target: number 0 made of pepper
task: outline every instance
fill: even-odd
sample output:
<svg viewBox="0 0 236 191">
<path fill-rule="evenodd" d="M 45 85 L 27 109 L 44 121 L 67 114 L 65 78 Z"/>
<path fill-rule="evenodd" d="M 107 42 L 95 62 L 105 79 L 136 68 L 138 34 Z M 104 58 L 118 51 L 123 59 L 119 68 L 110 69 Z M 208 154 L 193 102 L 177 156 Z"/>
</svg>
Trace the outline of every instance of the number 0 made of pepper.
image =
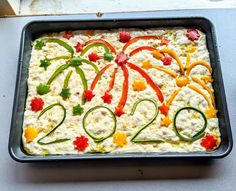
<svg viewBox="0 0 236 191">
<path fill-rule="evenodd" d="M 82 125 L 83 123 L 83 128 L 88 135 L 96 142 L 101 142 L 110 137 L 115 133 L 117 125 L 117 120 L 115 115 L 112 111 L 112 110 L 104 106 L 96 106 L 88 110 L 86 114 L 84 115 Z M 97 110 L 98 109 L 106 109 L 111 115 L 113 119 L 114 124 L 112 130 L 109 134 L 105 135 L 99 137 L 95 135 L 90 131 L 86 128 L 86 120 L 88 115 L 95 110 Z"/>
</svg>

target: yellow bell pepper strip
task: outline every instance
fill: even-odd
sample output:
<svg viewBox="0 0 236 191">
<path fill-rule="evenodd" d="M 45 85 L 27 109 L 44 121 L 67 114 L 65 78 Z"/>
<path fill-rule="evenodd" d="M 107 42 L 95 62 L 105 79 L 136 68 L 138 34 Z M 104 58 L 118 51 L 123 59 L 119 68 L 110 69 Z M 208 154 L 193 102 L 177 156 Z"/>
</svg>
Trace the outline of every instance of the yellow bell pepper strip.
<svg viewBox="0 0 236 191">
<path fill-rule="evenodd" d="M 141 51 L 145 50 L 149 51 L 153 51 L 157 49 L 156 48 L 149 46 L 142 46 L 140 47 L 135 49 L 129 53 L 129 55 L 130 57 L 136 54 Z"/>
<path fill-rule="evenodd" d="M 211 102 L 205 93 L 197 87 L 193 85 L 188 85 L 188 87 L 198 93 L 204 97 L 207 102 L 209 107 L 211 107 L 211 105 L 212 107 Z"/>
<path fill-rule="evenodd" d="M 164 56 L 163 52 L 162 54 L 161 51 L 157 49 L 157 50 L 152 51 L 152 53 L 153 57 L 159 60 Z"/>
<path fill-rule="evenodd" d="M 212 118 L 216 117 L 217 111 L 212 105 L 210 108 L 209 106 L 209 108 L 205 110 L 206 115 L 208 118 Z"/>
<path fill-rule="evenodd" d="M 101 43 L 108 47 L 112 53 L 113 52 L 115 54 L 116 54 L 116 50 L 115 49 L 111 44 L 106 41 L 102 39 L 92 39 L 90 40 L 86 42 L 85 41 L 85 46 L 93 43 Z"/>
<path fill-rule="evenodd" d="M 187 54 L 186 63 L 185 68 L 188 68 L 190 63 L 190 58 L 191 60 L 190 54 Z"/>
<path fill-rule="evenodd" d="M 212 83 L 213 81 L 212 77 L 207 75 L 203 75 L 201 78 L 201 80 L 202 80 L 207 84 L 208 83 Z"/>
<path fill-rule="evenodd" d="M 127 143 L 127 137 L 125 133 L 123 132 L 116 132 L 113 136 L 113 143 L 118 146 L 121 147 L 125 146 Z"/>
<path fill-rule="evenodd" d="M 24 136 L 26 139 L 27 144 L 28 143 L 33 141 L 38 135 L 39 132 L 38 131 L 36 127 L 32 126 L 28 126 L 25 130 L 24 132 Z"/>
<path fill-rule="evenodd" d="M 117 120 L 115 115 L 108 107 L 102 106 L 96 106 L 92 108 L 87 111 L 83 118 L 82 124 L 83 126 L 84 131 L 93 139 L 95 143 L 101 142 L 110 137 L 115 133 L 117 125 Z M 87 121 L 86 120 L 89 114 L 95 110 L 99 110 L 97 109 L 106 109 L 111 116 L 112 116 L 114 124 L 113 122 L 113 124 L 112 131 L 110 133 L 99 136 L 98 136 L 94 134 L 86 128 L 87 124 Z"/>
<path fill-rule="evenodd" d="M 127 62 L 127 65 L 132 69 L 136 71 L 141 74 L 143 78 L 144 77 L 146 81 L 153 89 L 156 93 L 156 96 L 157 94 L 159 100 L 161 101 L 159 102 L 163 102 L 164 101 L 164 97 L 161 91 L 161 90 L 146 72 L 141 68 L 137 66 L 136 65 L 129 62 Z"/>
<path fill-rule="evenodd" d="M 49 42 L 56 43 L 65 48 L 71 55 L 72 58 L 74 54 L 74 50 L 70 45 L 63 41 L 59 39 L 55 38 L 46 38 L 48 39 L 43 39 L 44 42 L 47 43 Z"/>
<path fill-rule="evenodd" d="M 133 86 L 133 90 L 136 91 L 142 91 L 146 89 L 146 85 L 144 81 L 142 80 L 134 80 L 132 86 Z"/>
<path fill-rule="evenodd" d="M 161 126 L 163 126 L 168 127 L 172 122 L 172 120 L 168 117 L 170 116 L 166 116 L 161 120 L 161 124 L 160 122 Z"/>
<path fill-rule="evenodd" d="M 178 76 L 176 79 L 176 84 L 178 87 L 182 87 L 188 85 L 190 82 L 189 78 L 187 76 L 181 75 L 182 76 Z"/>
<path fill-rule="evenodd" d="M 59 103 L 55 103 L 55 104 L 50 105 L 44 109 L 42 110 L 37 119 L 39 120 L 41 116 L 49 110 L 57 106 L 59 106 L 63 111 L 63 116 L 61 121 L 48 133 L 42 137 L 36 142 L 41 145 L 46 145 L 58 143 L 64 142 L 69 140 L 71 139 L 65 138 L 61 139 L 57 139 L 53 141 L 46 142 L 42 142 L 42 140 L 50 135 L 60 126 L 61 126 L 64 121 L 66 117 L 66 110 L 64 106 Z"/>
<path fill-rule="evenodd" d="M 181 141 L 192 142 L 197 140 L 203 137 L 205 134 L 204 132 L 207 126 L 207 120 L 205 115 L 204 114 L 204 113 L 197 109 L 192 107 L 184 107 L 180 109 L 179 109 L 176 113 L 173 120 L 174 121 L 173 124 L 174 130 L 176 134 L 180 139 Z M 192 110 L 200 114 L 204 121 L 204 125 L 203 126 L 196 134 L 191 137 L 189 137 L 182 135 L 181 134 L 178 130 L 177 126 L 176 122 L 177 124 L 177 119 L 178 115 L 184 110 Z"/>
<path fill-rule="evenodd" d="M 145 139 L 147 138 L 142 139 L 138 139 L 136 138 L 140 133 L 142 131 L 154 122 L 157 117 L 159 112 L 157 104 L 155 100 L 151 99 L 141 99 L 137 101 L 136 101 L 133 106 L 131 110 L 130 116 L 131 114 L 131 116 L 134 115 L 134 114 L 136 110 L 138 105 L 142 102 L 149 102 L 153 103 L 153 104 L 155 108 L 155 112 L 153 116 L 146 124 L 142 125 L 136 133 L 132 136 L 130 140 L 135 143 L 150 142 L 162 142 L 162 140 L 158 139 Z"/>
<path fill-rule="evenodd" d="M 180 72 L 183 76 L 184 72 L 184 68 L 182 62 L 179 58 L 175 52 L 169 49 L 163 48 L 165 49 L 160 50 L 161 53 L 165 53 L 169 55 L 173 58 L 175 59 L 178 64 L 180 69 Z"/>
<path fill-rule="evenodd" d="M 161 38 L 158 36 L 140 36 L 133 38 L 126 43 L 124 47 L 123 45 L 122 52 L 126 52 L 124 51 L 132 44 L 140 40 L 158 40 Z"/>
<path fill-rule="evenodd" d="M 214 95 L 210 88 L 206 85 L 205 86 L 204 82 L 201 81 L 201 80 L 194 76 L 191 77 L 193 81 L 197 83 L 201 86 L 209 93 L 212 103 L 213 107 L 215 107 L 215 100 Z"/>
<path fill-rule="evenodd" d="M 115 110 L 114 114 L 119 117 L 125 113 L 123 110 L 124 107 L 126 103 L 128 94 L 128 84 L 129 86 L 128 81 L 129 73 L 127 67 L 124 65 L 122 65 L 121 68 L 123 72 L 124 78 L 122 90 L 122 94 L 119 102 L 115 109 Z"/>
<path fill-rule="evenodd" d="M 210 65 L 207 63 L 203 61 L 199 61 L 195 62 L 190 65 L 189 66 L 186 70 L 186 75 L 188 76 L 193 68 L 198 65 L 200 65 L 204 66 L 208 69 L 210 73 L 212 73 L 212 69 Z"/>
<path fill-rule="evenodd" d="M 70 92 L 70 88 L 68 88 L 68 84 L 73 71 L 72 70 L 68 72 L 65 78 L 63 87 L 61 92 L 60 95 L 63 99 L 66 99 L 70 97 L 71 93 Z"/>
<path fill-rule="evenodd" d="M 176 90 L 175 90 L 173 94 L 171 96 L 167 102 L 167 105 L 171 105 L 173 101 L 180 91 L 182 89 L 180 88 Z"/>
<path fill-rule="evenodd" d="M 186 46 L 185 51 L 189 53 L 191 53 L 195 52 L 196 48 L 197 47 L 191 44 L 190 44 Z"/>
</svg>

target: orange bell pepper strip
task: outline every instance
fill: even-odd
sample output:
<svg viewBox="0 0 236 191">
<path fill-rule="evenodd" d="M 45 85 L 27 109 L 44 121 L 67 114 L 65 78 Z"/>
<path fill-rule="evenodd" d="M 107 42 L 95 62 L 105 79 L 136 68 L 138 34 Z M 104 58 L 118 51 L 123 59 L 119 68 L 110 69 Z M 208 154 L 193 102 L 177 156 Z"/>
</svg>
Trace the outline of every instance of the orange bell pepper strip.
<svg viewBox="0 0 236 191">
<path fill-rule="evenodd" d="M 199 61 L 195 62 L 190 65 L 189 66 L 186 70 L 186 75 L 189 75 L 191 71 L 195 66 L 200 65 L 204 66 L 208 69 L 210 73 L 212 73 L 212 69 L 210 65 L 207 63 L 203 61 Z"/>
<path fill-rule="evenodd" d="M 97 83 L 101 76 L 107 69 L 113 65 L 114 64 L 109 64 L 107 65 L 98 72 L 91 85 L 90 88 L 92 91 L 94 89 Z"/>
<path fill-rule="evenodd" d="M 153 40 L 157 39 L 157 40 L 161 38 L 158 36 L 138 36 L 140 37 L 136 37 L 128 41 L 125 45 L 122 50 L 123 53 L 128 47 L 129 46 L 134 43 L 140 40 L 146 40 L 155 39 Z"/>
<path fill-rule="evenodd" d="M 136 65 L 129 62 L 127 62 L 127 65 L 132 69 L 136 71 L 142 75 L 142 77 L 144 77 L 147 82 L 153 89 L 156 93 L 160 102 L 163 102 L 164 101 L 164 97 L 162 93 L 160 88 L 155 83 L 147 73 L 141 68 L 137 66 Z"/>
<path fill-rule="evenodd" d="M 92 43 L 101 43 L 108 47 L 111 51 L 112 52 L 115 54 L 116 54 L 116 50 L 111 44 L 106 41 L 102 39 L 92 39 L 90 40 L 84 43 L 86 44 L 84 44 L 85 46 Z"/>
<path fill-rule="evenodd" d="M 129 75 L 127 67 L 124 65 L 121 66 L 123 72 L 124 78 L 122 90 L 122 94 L 119 102 L 116 108 L 115 109 L 114 114 L 120 117 L 121 115 L 125 113 L 123 110 L 124 107 L 126 103 L 128 94 L 128 79 Z"/>
<path fill-rule="evenodd" d="M 135 49 L 129 53 L 129 55 L 130 57 L 136 54 L 141 51 L 145 50 L 152 51 L 156 50 L 156 48 L 149 46 L 142 46 L 140 47 Z"/>
<path fill-rule="evenodd" d="M 107 91 L 105 92 L 109 92 L 113 89 L 115 81 L 116 74 L 118 70 L 118 68 L 115 68 L 113 72 L 112 77 L 109 83 L 109 87 Z"/>
</svg>

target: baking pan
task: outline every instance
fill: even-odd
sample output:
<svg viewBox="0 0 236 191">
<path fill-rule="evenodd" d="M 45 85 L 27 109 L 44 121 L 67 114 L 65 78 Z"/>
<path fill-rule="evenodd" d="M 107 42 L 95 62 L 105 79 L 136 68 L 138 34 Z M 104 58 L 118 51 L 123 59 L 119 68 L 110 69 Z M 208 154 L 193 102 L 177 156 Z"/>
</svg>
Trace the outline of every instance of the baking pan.
<svg viewBox="0 0 236 191">
<path fill-rule="evenodd" d="M 105 19 L 83 20 L 59 21 L 34 21 L 27 24 L 23 29 L 22 33 L 16 85 L 13 110 L 9 140 L 9 152 L 12 158 L 20 162 L 52 161 L 59 160 L 75 160 L 94 159 L 98 160 L 103 159 L 127 159 L 131 158 L 135 159 L 154 158 L 152 159 L 165 158 L 220 158 L 225 156 L 230 153 L 233 144 L 227 107 L 219 58 L 218 54 L 215 34 L 213 25 L 208 19 L 197 17 L 191 17 L 189 18 L 159 18 L 137 19 L 128 18 L 124 19 Z M 213 84 L 216 104 L 218 111 L 219 124 L 221 136 L 221 144 L 218 149 L 211 152 L 176 153 L 147 153 L 107 154 L 88 154 L 66 155 L 33 156 L 28 154 L 24 151 L 21 139 L 22 133 L 23 118 L 27 93 L 27 84 L 28 70 L 31 54 L 31 44 L 38 36 L 44 33 L 55 32 L 59 32 L 65 30 L 103 29 L 124 28 L 153 28 L 156 27 L 185 27 L 189 28 L 193 27 L 202 30 L 206 35 L 207 41 L 207 45 L 210 55 L 210 60 L 213 70 L 212 75 L 214 80 Z"/>
</svg>

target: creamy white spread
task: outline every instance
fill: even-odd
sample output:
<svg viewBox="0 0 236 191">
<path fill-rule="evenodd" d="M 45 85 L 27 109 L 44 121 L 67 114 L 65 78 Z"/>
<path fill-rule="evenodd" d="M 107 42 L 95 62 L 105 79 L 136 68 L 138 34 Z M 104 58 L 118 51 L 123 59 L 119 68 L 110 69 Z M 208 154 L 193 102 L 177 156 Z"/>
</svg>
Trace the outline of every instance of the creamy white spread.
<svg viewBox="0 0 236 191">
<path fill-rule="evenodd" d="M 51 91 L 44 95 L 37 95 L 36 87 L 41 83 L 46 83 L 55 70 L 65 62 L 64 58 L 53 62 L 46 70 L 40 66 L 40 60 L 53 58 L 59 56 L 70 56 L 70 53 L 63 47 L 53 42 L 49 42 L 39 50 L 33 47 L 30 61 L 28 81 L 28 94 L 24 116 L 24 121 L 23 128 L 30 126 L 36 127 L 39 132 L 38 136 L 31 142 L 27 142 L 23 132 L 22 138 L 25 150 L 29 153 L 37 155 L 52 154 L 73 154 L 93 152 L 108 152 L 117 153 L 140 152 L 188 152 L 207 151 L 200 143 L 201 139 L 191 142 L 180 141 L 174 130 L 172 123 L 167 127 L 161 125 L 161 120 L 165 117 L 160 111 L 155 121 L 141 132 L 137 137 L 141 139 L 159 139 L 164 142 L 158 142 L 136 143 L 129 140 L 139 129 L 143 125 L 154 115 L 155 109 L 153 104 L 149 102 L 143 102 L 139 104 L 136 111 L 133 116 L 130 115 L 131 109 L 134 103 L 139 99 L 146 98 L 156 100 L 158 107 L 162 105 L 153 89 L 139 73 L 127 67 L 129 72 L 129 85 L 127 102 L 124 108 L 125 114 L 117 118 L 117 125 L 116 132 L 124 132 L 127 137 L 127 143 L 123 146 L 117 146 L 113 141 L 113 135 L 98 144 L 84 131 L 82 124 L 82 120 L 85 113 L 94 106 L 101 105 L 108 107 L 113 111 L 119 102 L 121 96 L 124 77 L 121 68 L 117 66 L 114 59 L 110 62 L 103 59 L 98 60 L 96 63 L 100 71 L 106 64 L 113 64 L 102 76 L 95 88 L 93 92 L 96 96 L 90 101 L 81 106 L 85 109 L 83 114 L 74 116 L 72 112 L 73 107 L 81 103 L 81 99 L 83 92 L 83 87 L 82 82 L 79 76 L 72 67 L 65 70 L 54 80 L 50 86 Z M 161 39 L 140 40 L 130 45 L 124 52 L 128 54 L 131 51 L 141 46 L 151 46 L 160 49 L 166 48 L 172 50 L 178 55 L 184 66 L 186 65 L 186 46 L 192 45 L 197 49 L 191 53 L 191 59 L 190 63 L 197 61 L 204 61 L 210 65 L 210 60 L 207 48 L 205 34 L 198 30 L 200 37 L 197 41 L 190 41 L 186 36 L 187 29 L 183 28 L 161 29 L 125 29 L 133 38 L 138 36 L 155 35 L 169 39 L 168 45 L 160 45 Z M 117 30 L 95 30 L 94 35 L 90 36 L 84 31 L 73 31 L 74 37 L 69 39 L 63 38 L 64 32 L 43 35 L 38 39 L 49 38 L 58 38 L 66 42 L 73 47 L 79 42 L 82 44 L 91 39 L 103 39 L 113 45 L 118 53 L 121 51 L 124 44 L 118 40 L 118 33 L 124 29 Z M 194 107 L 204 112 L 208 107 L 208 103 L 204 97 L 186 86 L 184 86 L 175 98 L 170 106 L 168 115 L 172 121 L 175 114 L 180 108 L 188 106 Z M 64 138 L 71 139 L 57 144 L 41 145 L 36 142 L 53 128 L 63 118 L 63 110 L 59 107 L 55 107 L 47 111 L 39 120 L 37 118 L 40 112 L 33 112 L 30 105 L 31 101 L 34 97 L 39 97 L 43 99 L 44 103 L 44 108 L 52 104 L 59 103 L 65 107 L 66 111 L 66 118 L 62 125 L 56 129 L 56 131 L 44 139 L 45 142 Z M 93 114 L 88 116 L 86 120 L 88 122 L 87 127 L 94 134 L 109 134 L 113 127 L 113 119 L 106 110 L 95 110 Z M 193 118 L 193 112 L 188 112 L 185 110 L 180 113 L 177 121 L 177 125 L 181 133 L 186 136 L 192 136 L 201 128 L 204 123 L 203 119 L 196 114 Z M 146 71 L 152 79 L 160 88 L 164 96 L 165 101 L 169 99 L 171 95 L 178 87 L 176 84 L 176 79 L 166 73 L 153 68 Z M 142 68 L 142 62 L 149 60 L 152 64 L 175 72 L 179 74 L 180 70 L 176 60 L 172 59 L 171 65 L 165 66 L 162 61 L 154 58 L 150 51 L 144 50 L 129 58 L 129 62 L 133 63 Z M 114 86 L 110 93 L 114 95 L 111 104 L 104 103 L 101 97 L 107 89 L 114 69 L 118 67 Z M 218 119 L 215 117 L 207 119 L 208 123 L 205 132 L 212 134 L 220 140 L 220 135 L 218 123 Z M 68 85 L 71 91 L 71 96 L 65 100 L 59 95 L 63 86 L 64 80 L 67 74 L 71 69 L 73 72 Z M 85 74 L 89 87 L 96 75 L 91 65 L 84 63 L 81 67 Z M 78 151 L 72 142 L 79 136 L 84 136 L 88 138 L 88 147 L 83 151 Z M 208 69 L 202 65 L 198 65 L 191 70 L 190 76 L 195 76 L 200 78 L 203 75 L 211 75 Z M 133 80 L 143 80 L 146 84 L 146 88 L 142 91 L 134 91 L 132 86 Z M 93 47 L 82 57 L 88 59 L 88 54 L 95 52 L 99 55 L 103 55 L 104 49 L 100 47 Z M 196 83 L 190 78 L 190 84 L 199 88 L 211 100 L 209 93 L 203 87 Z M 207 83 L 206 85 L 213 91 L 212 83 Z M 75 56 L 80 54 L 75 52 Z"/>
</svg>

